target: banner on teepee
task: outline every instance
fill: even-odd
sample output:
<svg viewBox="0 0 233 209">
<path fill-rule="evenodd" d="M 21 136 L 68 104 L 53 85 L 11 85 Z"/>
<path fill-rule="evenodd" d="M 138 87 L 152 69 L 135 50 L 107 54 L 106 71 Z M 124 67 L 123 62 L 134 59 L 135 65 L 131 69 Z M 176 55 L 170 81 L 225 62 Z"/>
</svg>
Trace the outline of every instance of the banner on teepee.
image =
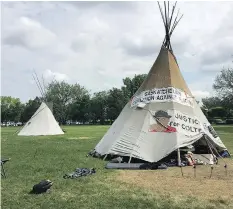
<svg viewBox="0 0 233 209">
<path fill-rule="evenodd" d="M 151 90 L 147 90 L 142 92 L 138 95 L 132 98 L 131 103 L 131 107 L 133 107 L 137 106 L 138 103 L 142 102 L 146 103 L 155 102 L 176 102 L 184 105 L 193 107 L 193 97 L 192 97 L 188 95 L 183 91 L 179 89 L 171 87 L 167 87 L 169 88 L 155 88 Z"/>
<path fill-rule="evenodd" d="M 200 133 L 203 129 L 203 127 L 197 117 L 188 115 L 176 110 L 168 110 L 166 111 L 160 110 L 152 112 L 151 110 L 150 125 L 149 132 L 175 132 L 182 133 L 186 135 L 195 135 Z"/>
</svg>

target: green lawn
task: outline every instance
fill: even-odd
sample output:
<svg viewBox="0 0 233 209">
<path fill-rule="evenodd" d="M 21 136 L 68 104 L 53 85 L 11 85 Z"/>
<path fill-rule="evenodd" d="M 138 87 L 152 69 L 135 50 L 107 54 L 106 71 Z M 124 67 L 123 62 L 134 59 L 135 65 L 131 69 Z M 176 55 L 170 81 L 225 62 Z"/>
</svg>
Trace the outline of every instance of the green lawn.
<svg viewBox="0 0 233 209">
<path fill-rule="evenodd" d="M 65 126 L 66 134 L 62 136 L 44 137 L 20 137 L 14 134 L 17 128 L 1 128 L 2 157 L 10 157 L 11 161 L 5 164 L 7 174 L 7 178 L 2 180 L 1 184 L 2 194 L 2 208 L 13 209 L 31 209 L 42 208 L 47 209 L 52 208 L 56 209 L 97 208 L 101 209 L 126 208 L 162 208 L 166 209 L 173 208 L 233 208 L 233 201 L 220 196 L 218 199 L 203 199 L 202 196 L 185 196 L 175 192 L 171 195 L 164 190 L 164 194 L 157 193 L 153 189 L 142 184 L 152 177 L 152 181 L 156 183 L 156 178 L 160 176 L 167 182 L 171 181 L 171 188 L 173 185 L 173 177 L 168 175 L 175 174 L 180 168 L 175 168 L 164 171 L 149 171 L 145 174 L 151 176 L 141 180 L 141 184 L 136 184 L 136 179 L 135 175 L 140 176 L 142 171 L 124 171 L 124 177 L 122 171 L 116 170 L 108 170 L 104 169 L 106 162 L 90 157 L 85 156 L 97 143 L 108 129 L 108 126 Z M 94 175 L 77 179 L 63 179 L 63 175 L 72 171 L 78 167 L 95 167 L 98 172 Z M 41 179 L 51 179 L 54 183 L 50 194 L 34 195 L 28 194 L 34 184 L 38 183 Z M 231 153 L 233 153 L 233 126 L 219 126 L 215 128 Z M 193 180 L 194 184 L 200 184 L 205 178 Z M 208 180 L 212 184 L 218 180 Z M 225 189 L 219 185 L 219 189 Z M 231 166 L 233 161 L 229 160 Z M 174 177 L 181 179 L 188 178 Z M 229 179 L 229 184 L 233 182 Z M 233 173 L 230 169 L 229 174 Z"/>
</svg>

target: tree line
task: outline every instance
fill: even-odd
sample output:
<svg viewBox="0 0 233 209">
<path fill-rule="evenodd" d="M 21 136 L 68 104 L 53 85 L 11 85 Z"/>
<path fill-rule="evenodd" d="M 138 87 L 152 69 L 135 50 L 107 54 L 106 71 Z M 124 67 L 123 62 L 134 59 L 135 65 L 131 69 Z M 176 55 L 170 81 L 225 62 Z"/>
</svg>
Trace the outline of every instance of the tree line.
<svg viewBox="0 0 233 209">
<path fill-rule="evenodd" d="M 1 122 L 12 121 L 16 122 L 20 121 L 24 123 L 28 121 L 38 108 L 43 100 L 50 102 L 52 106 L 53 113 L 57 121 L 61 124 L 65 124 L 69 120 L 82 122 L 80 123 L 90 122 L 94 124 L 103 124 L 112 123 L 120 113 L 123 108 L 143 82 L 147 74 L 139 74 L 141 75 L 136 75 L 132 78 L 127 77 L 123 79 L 123 84 L 121 88 L 113 88 L 107 91 L 103 91 L 97 92 L 92 95 L 88 89 L 78 84 L 70 84 L 64 81 L 61 82 L 53 81 L 46 86 L 44 98 L 38 97 L 23 104 L 20 99 L 7 96 L 1 96 Z"/>
<path fill-rule="evenodd" d="M 233 68 L 229 68 L 227 69 L 223 69 L 216 77 L 213 84 L 213 89 L 216 93 L 216 96 L 202 99 L 203 106 L 202 109 L 204 113 L 207 117 L 210 122 L 217 122 L 221 123 L 221 121 L 225 121 L 229 124 L 233 124 Z"/>
<path fill-rule="evenodd" d="M 146 74 L 139 74 L 131 78 L 127 77 L 123 79 L 123 84 L 121 88 L 113 88 L 107 91 L 103 91 L 97 92 L 91 95 L 90 91 L 84 87 L 78 84 L 70 84 L 64 81 L 61 82 L 53 81 L 47 85 L 44 97 L 45 101 L 51 101 L 53 113 L 57 121 L 61 124 L 66 124 L 67 121 L 77 121 L 82 123 L 103 124 L 111 124 L 118 116 L 128 101 L 129 101 L 140 86 L 146 77 Z M 216 93 L 217 97 L 210 97 L 202 99 L 203 107 L 202 105 L 202 110 L 209 120 L 217 118 L 229 119 L 233 117 L 233 68 L 223 69 L 216 77 L 213 86 L 213 88 Z M 19 121 L 24 123 L 28 121 L 41 104 L 42 98 L 38 97 L 25 103 L 21 103 L 20 99 L 7 96 L 1 96 L 1 122 L 13 121 L 17 123 Z"/>
</svg>

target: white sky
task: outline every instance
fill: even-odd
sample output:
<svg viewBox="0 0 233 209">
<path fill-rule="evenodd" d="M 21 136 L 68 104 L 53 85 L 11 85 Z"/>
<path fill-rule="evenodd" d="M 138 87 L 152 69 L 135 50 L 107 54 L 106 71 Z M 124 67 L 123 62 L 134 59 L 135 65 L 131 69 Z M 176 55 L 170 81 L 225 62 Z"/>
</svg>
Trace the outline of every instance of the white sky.
<svg viewBox="0 0 233 209">
<path fill-rule="evenodd" d="M 148 73 L 160 49 L 164 34 L 164 29 L 157 2 L 2 2 L 1 15 L 1 39 L 2 43 L 1 60 L 1 95 L 7 95 L 17 97 L 24 101 L 39 95 L 39 91 L 32 78 L 32 69 L 35 69 L 38 75 L 43 75 L 47 82 L 53 78 L 60 80 L 64 79 L 71 83 L 77 82 L 93 92 L 121 86 L 123 77 L 141 73 Z M 178 60 L 181 71 L 190 89 L 198 99 L 212 94 L 212 84 L 215 77 L 223 67 L 228 67 L 232 64 L 233 46 L 233 23 L 232 19 L 233 9 L 233 2 L 178 2 L 177 6 L 184 15 L 172 37 L 172 46 Z"/>
</svg>

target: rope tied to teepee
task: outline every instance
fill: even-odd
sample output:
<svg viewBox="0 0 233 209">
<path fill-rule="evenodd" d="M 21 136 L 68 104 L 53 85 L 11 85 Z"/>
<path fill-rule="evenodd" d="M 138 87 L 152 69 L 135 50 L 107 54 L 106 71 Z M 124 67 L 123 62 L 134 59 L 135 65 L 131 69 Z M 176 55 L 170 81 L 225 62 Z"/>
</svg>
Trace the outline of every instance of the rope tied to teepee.
<svg viewBox="0 0 233 209">
<path fill-rule="evenodd" d="M 226 162 L 223 158 L 219 153 L 215 147 L 211 142 L 208 143 L 208 140 L 210 140 L 206 137 L 205 137 L 207 142 L 209 146 L 211 146 L 217 154 L 223 161 L 224 162 L 224 166 L 226 177 L 228 172 L 227 171 L 227 167 L 228 167 Z M 210 149 L 212 150 L 211 147 Z"/>
</svg>

